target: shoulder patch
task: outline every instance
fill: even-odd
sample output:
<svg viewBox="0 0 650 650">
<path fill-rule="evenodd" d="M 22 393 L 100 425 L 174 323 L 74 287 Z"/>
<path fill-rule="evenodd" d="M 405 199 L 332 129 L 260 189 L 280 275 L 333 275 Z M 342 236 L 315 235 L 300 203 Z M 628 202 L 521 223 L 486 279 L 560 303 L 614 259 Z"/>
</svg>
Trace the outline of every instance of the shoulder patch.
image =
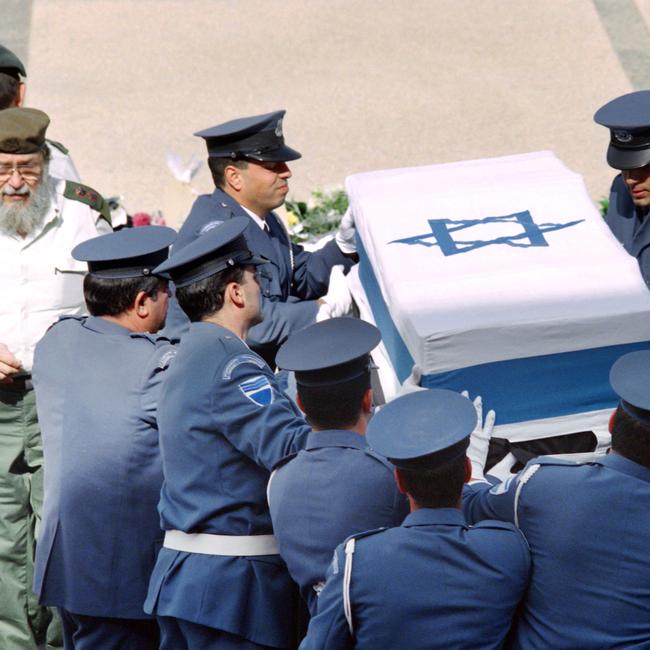
<svg viewBox="0 0 650 650">
<path fill-rule="evenodd" d="M 56 149 L 65 155 L 69 155 L 69 150 L 61 143 L 57 141 L 46 139 L 47 144 Z"/>
<path fill-rule="evenodd" d="M 160 358 L 158 362 L 158 368 L 162 370 L 168 367 L 171 361 L 175 356 L 177 351 L 174 347 L 164 353 Z"/>
<path fill-rule="evenodd" d="M 202 226 L 198 231 L 197 236 L 200 236 L 210 231 L 216 227 L 222 224 L 224 222 L 221 220 L 213 220 Z"/>
<path fill-rule="evenodd" d="M 89 206 L 96 211 L 111 225 L 111 215 L 109 205 L 101 195 L 96 191 L 88 186 L 68 180 L 65 185 L 64 193 L 64 197 L 71 200 L 76 200 Z"/>
<path fill-rule="evenodd" d="M 273 403 L 274 399 L 273 387 L 266 376 L 262 375 L 258 375 L 239 384 L 239 387 L 243 395 L 247 397 L 253 403 L 260 407 L 264 407 Z"/>
<path fill-rule="evenodd" d="M 265 367 L 266 363 L 262 358 L 255 354 L 250 353 L 239 355 L 230 360 L 226 365 L 222 373 L 222 380 L 230 380 L 233 372 L 238 366 L 248 363 L 254 364 L 256 366 L 261 369 Z"/>
</svg>

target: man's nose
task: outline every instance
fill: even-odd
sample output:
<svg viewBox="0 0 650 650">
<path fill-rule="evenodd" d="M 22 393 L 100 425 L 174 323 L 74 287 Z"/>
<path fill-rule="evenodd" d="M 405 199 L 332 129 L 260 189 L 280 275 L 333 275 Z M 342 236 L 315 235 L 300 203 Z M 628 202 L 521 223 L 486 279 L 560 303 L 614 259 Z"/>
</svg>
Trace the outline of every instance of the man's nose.
<svg viewBox="0 0 650 650">
<path fill-rule="evenodd" d="M 13 168 L 12 172 L 7 182 L 9 185 L 15 189 L 19 189 L 23 186 L 25 182 L 23 178 L 19 173 L 16 168 Z"/>
<path fill-rule="evenodd" d="M 286 163 L 287 162 L 282 162 L 277 173 L 283 178 L 287 179 L 291 177 L 292 175 L 290 169 Z"/>
</svg>

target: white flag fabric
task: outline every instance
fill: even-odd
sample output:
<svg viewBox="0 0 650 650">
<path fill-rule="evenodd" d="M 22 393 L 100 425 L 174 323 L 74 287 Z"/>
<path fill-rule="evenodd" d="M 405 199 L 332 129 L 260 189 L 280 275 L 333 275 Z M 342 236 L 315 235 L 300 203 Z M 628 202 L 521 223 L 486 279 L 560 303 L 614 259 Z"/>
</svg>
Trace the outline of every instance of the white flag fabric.
<svg viewBox="0 0 650 650">
<path fill-rule="evenodd" d="M 495 408 L 497 416 L 495 435 L 518 441 L 586 430 L 605 430 L 608 416 L 617 401 L 608 381 L 609 368 L 618 357 L 631 350 L 650 348 L 650 296 L 635 259 L 627 254 L 609 230 L 590 199 L 581 177 L 571 171 L 549 151 L 441 165 L 356 174 L 347 178 L 346 186 L 357 229 L 360 256 L 359 277 L 374 320 L 382 331 L 384 345 L 400 381 L 408 375 L 415 361 L 423 371 L 422 385 L 482 394 L 486 408 Z"/>
</svg>

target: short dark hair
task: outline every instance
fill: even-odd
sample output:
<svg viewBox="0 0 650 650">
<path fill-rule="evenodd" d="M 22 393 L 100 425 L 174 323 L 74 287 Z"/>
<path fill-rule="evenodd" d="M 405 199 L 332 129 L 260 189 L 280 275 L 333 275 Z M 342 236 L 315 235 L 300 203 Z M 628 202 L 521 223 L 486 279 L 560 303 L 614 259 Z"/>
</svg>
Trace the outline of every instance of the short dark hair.
<svg viewBox="0 0 650 650">
<path fill-rule="evenodd" d="M 465 455 L 462 454 L 456 458 L 434 469 L 419 468 L 415 469 L 397 468 L 407 492 L 420 507 L 435 508 L 457 507 L 458 503 L 465 480 Z"/>
<path fill-rule="evenodd" d="M 155 276 L 115 279 L 105 278 L 90 274 L 86 274 L 83 285 L 84 297 L 89 313 L 94 316 L 115 316 L 121 314 L 131 308 L 138 293 L 142 290 L 155 300 L 160 289 L 162 280 Z"/>
<path fill-rule="evenodd" d="M 182 287 L 176 287 L 176 297 L 180 306 L 187 315 L 191 322 L 197 322 L 219 311 L 224 306 L 224 295 L 226 286 L 231 282 L 243 283 L 245 266 L 234 266 Z"/>
<path fill-rule="evenodd" d="M 650 426 L 644 424 L 630 415 L 619 405 L 614 415 L 612 430 L 612 449 L 629 459 L 645 467 L 650 468 Z"/>
<path fill-rule="evenodd" d="M 246 169 L 248 166 L 248 161 L 244 159 L 218 158 L 213 157 L 208 157 L 208 164 L 215 186 L 222 189 L 225 187 L 225 177 L 224 173 L 227 166 L 231 165 L 236 167 L 239 169 Z"/>
<path fill-rule="evenodd" d="M 321 386 L 308 386 L 297 383 L 297 392 L 302 402 L 306 417 L 311 426 L 320 429 L 343 429 L 353 426 L 357 421 L 361 413 L 363 396 L 370 387 L 370 372 L 366 371 L 360 376 L 340 383 Z"/>
<path fill-rule="evenodd" d="M 0 110 L 6 109 L 12 106 L 17 98 L 20 81 L 17 76 L 15 76 L 3 71 L 0 74 Z"/>
</svg>

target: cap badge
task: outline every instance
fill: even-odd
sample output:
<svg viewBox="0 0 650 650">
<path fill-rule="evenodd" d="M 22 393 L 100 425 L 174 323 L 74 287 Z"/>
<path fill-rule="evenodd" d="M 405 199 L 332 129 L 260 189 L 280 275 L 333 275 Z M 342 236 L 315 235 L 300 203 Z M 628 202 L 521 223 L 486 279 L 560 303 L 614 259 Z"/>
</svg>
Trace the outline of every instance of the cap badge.
<svg viewBox="0 0 650 650">
<path fill-rule="evenodd" d="M 629 131 L 625 130 L 614 130 L 613 133 L 615 140 L 621 143 L 627 143 L 631 141 L 633 136 Z"/>
<path fill-rule="evenodd" d="M 275 130 L 275 134 L 278 138 L 283 136 L 282 123 L 282 118 L 280 118 L 277 123 L 276 126 Z"/>
</svg>

